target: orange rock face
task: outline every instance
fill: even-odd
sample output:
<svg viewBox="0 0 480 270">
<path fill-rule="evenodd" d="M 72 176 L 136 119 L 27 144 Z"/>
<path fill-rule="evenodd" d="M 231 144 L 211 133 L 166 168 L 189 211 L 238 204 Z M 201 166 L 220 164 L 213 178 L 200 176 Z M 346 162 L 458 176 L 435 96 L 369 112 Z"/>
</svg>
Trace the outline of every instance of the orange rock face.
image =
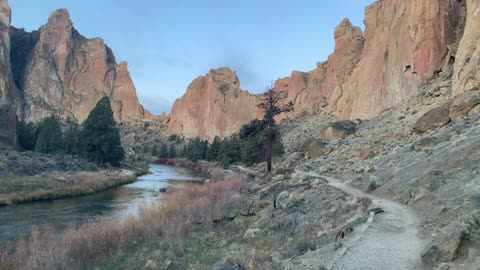
<svg viewBox="0 0 480 270">
<path fill-rule="evenodd" d="M 329 57 L 327 62 L 318 64 L 315 70 L 305 74 L 305 78 L 299 84 L 294 72 L 291 77 L 280 81 L 276 85 L 277 89 L 287 91 L 291 100 L 295 101 L 295 115 L 307 112 L 314 112 L 324 106 L 326 110 L 344 119 L 369 118 L 388 108 L 396 105 L 415 94 L 422 79 L 430 78 L 442 70 L 448 60 L 449 49 L 458 39 L 456 30 L 461 19 L 461 5 L 457 1 L 427 0 L 423 1 L 409 0 L 392 0 L 388 1 L 378 1 L 366 8 L 365 33 L 345 19 L 335 30 L 335 51 Z"/>
<path fill-rule="evenodd" d="M 11 18 L 11 11 L 7 1 L 5 0 L 0 0 L 0 143 L 5 143 L 12 146 L 16 146 L 16 120 L 14 99 L 15 93 L 15 87 L 11 70 L 10 55 L 10 41 L 9 30 Z"/>
<path fill-rule="evenodd" d="M 294 117 L 306 113 L 325 111 L 344 119 L 370 118 L 389 108 L 395 106 L 417 94 L 420 84 L 440 75 L 447 76 L 454 71 L 454 94 L 479 88 L 480 76 L 478 70 L 480 55 L 479 45 L 480 39 L 480 0 L 459 1 L 455 0 L 383 0 L 374 3 L 366 8 L 365 32 L 351 24 L 348 19 L 343 20 L 335 30 L 335 51 L 328 57 L 328 61 L 317 64 L 317 68 L 309 72 L 294 71 L 290 77 L 277 80 L 274 85 L 275 90 L 288 92 L 288 99 L 284 102 L 293 101 L 295 105 L 295 110 L 277 118 Z M 177 102 L 171 115 L 171 131 L 191 137 L 198 135 L 205 138 L 210 138 L 215 135 L 229 134 L 243 123 L 262 116 L 259 110 L 255 115 L 253 105 L 246 107 L 244 111 L 238 111 L 236 105 L 240 103 L 239 99 L 228 99 L 235 105 L 213 102 L 221 91 L 211 83 L 207 83 L 214 74 L 210 74 L 193 82 L 184 98 Z M 234 111 L 234 117 L 226 116 Z M 215 117 L 213 112 L 221 114 Z"/>
<path fill-rule="evenodd" d="M 224 137 L 235 133 L 244 124 L 249 122 L 257 117 L 257 104 L 258 100 L 257 96 L 248 94 L 247 92 L 240 89 L 240 83 L 235 73 L 227 68 L 222 68 L 215 70 L 211 70 L 207 75 L 196 78 L 189 86 L 184 96 L 175 102 L 168 120 L 168 131 L 175 134 L 183 135 L 188 138 L 198 137 L 209 140 L 213 139 L 216 135 Z"/>
<path fill-rule="evenodd" d="M 278 80 L 275 84 L 275 89 L 279 91 L 286 91 L 288 94 L 288 100 L 295 102 L 295 110 L 289 116 L 295 116 L 306 112 L 311 113 L 316 112 L 328 105 L 328 110 L 333 111 L 337 110 L 337 104 L 343 93 L 343 86 L 346 81 L 359 61 L 364 45 L 364 40 L 362 32 L 360 28 L 352 26 L 349 20 L 345 18 L 335 30 L 335 49 L 334 53 L 330 55 L 327 62 L 317 64 L 317 69 L 306 73 L 294 71 L 291 77 Z"/>
<path fill-rule="evenodd" d="M 139 103 L 135 87 L 129 74 L 126 63 L 117 64 L 111 49 L 106 46 L 101 38 L 87 39 L 79 34 L 73 27 L 67 10 L 56 10 L 50 17 L 47 24 L 39 30 L 39 36 L 25 63 L 24 71 L 18 80 L 21 87 L 21 105 L 18 109 L 18 115 L 28 121 L 36 122 L 53 114 L 63 119 L 69 118 L 81 123 L 85 120 L 100 98 L 104 96 L 110 97 L 116 120 L 127 121 L 131 119 L 140 119 L 150 115 Z M 16 44 L 16 48 L 21 46 Z"/>
<path fill-rule="evenodd" d="M 441 71 L 446 61 L 450 46 L 456 42 L 457 38 L 455 30 L 457 25 L 461 20 L 459 14 L 461 7 L 459 1 L 429 0 L 420 1 L 412 0 L 391 0 L 387 1 L 378 1 L 366 8 L 365 29 L 365 44 L 360 61 L 346 84 L 333 112 L 344 118 L 369 118 L 388 108 L 396 105 L 415 94 L 422 79 L 434 76 L 436 72 Z"/>
</svg>

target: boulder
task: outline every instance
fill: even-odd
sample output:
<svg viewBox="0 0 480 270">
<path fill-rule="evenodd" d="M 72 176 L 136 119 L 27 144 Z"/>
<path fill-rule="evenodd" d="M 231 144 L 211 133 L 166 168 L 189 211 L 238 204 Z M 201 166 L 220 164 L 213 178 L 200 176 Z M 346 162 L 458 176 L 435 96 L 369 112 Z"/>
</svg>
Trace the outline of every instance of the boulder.
<svg viewBox="0 0 480 270">
<path fill-rule="evenodd" d="M 313 140 L 305 147 L 308 158 L 314 159 L 323 156 L 325 156 L 331 153 L 333 147 L 329 147 L 329 145 L 327 141 L 321 140 Z"/>
<path fill-rule="evenodd" d="M 305 155 L 303 153 L 299 152 L 294 152 L 287 156 L 287 157 L 283 163 L 283 167 L 286 168 L 291 169 L 289 168 L 294 168 L 303 160 Z"/>
<path fill-rule="evenodd" d="M 255 238 L 260 231 L 259 229 L 247 229 L 245 233 L 244 234 L 244 238 Z"/>
<path fill-rule="evenodd" d="M 371 173 L 375 171 L 375 166 L 371 164 L 367 164 L 369 165 L 366 165 L 363 171 L 365 173 Z"/>
<path fill-rule="evenodd" d="M 414 126 L 413 130 L 418 133 L 424 133 L 434 129 L 443 127 L 448 124 L 451 120 L 450 115 L 450 102 L 439 107 L 433 109 L 428 112 L 421 117 L 419 119 Z"/>
<path fill-rule="evenodd" d="M 453 261 L 457 256 L 459 250 L 466 234 L 466 228 L 463 226 L 455 225 L 451 225 L 446 231 L 427 245 L 424 249 L 421 254 L 421 259 L 424 265 L 432 268 L 442 263 L 447 263 Z"/>
<path fill-rule="evenodd" d="M 465 117 L 469 115 L 469 114 L 476 106 L 480 105 L 480 93 L 477 91 L 473 91 L 464 93 L 457 96 L 453 99 L 450 108 L 450 113 L 449 115 L 452 120 L 461 120 Z"/>
<path fill-rule="evenodd" d="M 370 148 L 362 148 L 360 151 L 358 158 L 358 160 L 366 160 L 374 156 L 374 153 L 372 149 Z"/>
<path fill-rule="evenodd" d="M 357 125 L 352 121 L 344 120 L 346 121 L 340 121 L 332 123 L 329 127 L 323 129 L 320 134 L 321 139 L 326 140 L 330 140 L 328 141 L 342 139 L 350 135 L 355 133 L 357 128 Z"/>
<path fill-rule="evenodd" d="M 159 268 L 157 264 L 157 263 L 152 260 L 148 260 L 146 264 L 145 265 L 145 269 L 148 270 L 158 270 Z"/>
<path fill-rule="evenodd" d="M 411 149 L 417 151 L 421 151 L 435 144 L 436 142 L 436 140 L 434 138 L 430 137 L 425 137 L 427 138 L 423 138 L 416 142 L 411 146 Z"/>
<path fill-rule="evenodd" d="M 382 185 L 382 184 L 379 177 L 372 175 L 370 175 L 369 182 L 369 184 L 367 188 L 367 192 L 371 192 L 375 190 Z"/>
</svg>

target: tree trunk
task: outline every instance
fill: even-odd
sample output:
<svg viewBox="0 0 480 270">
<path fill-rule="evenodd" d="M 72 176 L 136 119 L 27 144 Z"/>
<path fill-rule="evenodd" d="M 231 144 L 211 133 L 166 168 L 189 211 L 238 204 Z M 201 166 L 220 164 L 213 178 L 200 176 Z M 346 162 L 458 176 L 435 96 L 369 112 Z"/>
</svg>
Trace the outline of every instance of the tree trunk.
<svg viewBox="0 0 480 270">
<path fill-rule="evenodd" d="M 267 173 L 271 172 L 272 168 L 272 159 L 273 145 L 273 141 L 272 136 L 269 136 L 268 140 L 267 138 L 266 153 L 266 165 Z"/>
</svg>

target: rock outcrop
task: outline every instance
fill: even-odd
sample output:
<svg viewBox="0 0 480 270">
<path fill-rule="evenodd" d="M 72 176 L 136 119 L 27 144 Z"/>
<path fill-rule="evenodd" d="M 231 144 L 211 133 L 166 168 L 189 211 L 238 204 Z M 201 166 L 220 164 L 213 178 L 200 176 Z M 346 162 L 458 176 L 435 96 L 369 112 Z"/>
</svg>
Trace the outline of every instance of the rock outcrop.
<svg viewBox="0 0 480 270">
<path fill-rule="evenodd" d="M 181 98 L 176 100 L 173 106 L 171 113 L 167 122 L 169 132 L 176 134 L 183 135 L 188 138 L 198 137 L 211 140 L 217 135 L 222 137 L 230 135 L 234 133 L 244 124 L 258 117 L 257 109 L 258 97 L 240 89 L 240 83 L 235 73 L 227 68 L 219 68 L 221 69 L 211 70 L 207 75 L 196 78 L 189 86 L 185 95 Z"/>
<path fill-rule="evenodd" d="M 422 81 L 452 69 L 454 57 L 465 18 L 464 7 L 460 1 L 450 1 L 432 0 L 422 1 L 408 0 L 378 1 L 366 8 L 365 34 L 346 19 L 335 29 L 335 51 L 329 57 L 327 62 L 317 64 L 317 69 L 307 73 L 294 72 L 290 78 L 282 79 L 275 84 L 275 89 L 287 91 L 291 100 L 295 101 L 295 115 L 307 112 L 314 112 L 324 107 L 327 111 L 344 119 L 369 118 L 376 115 L 386 109 L 394 106 L 416 94 Z"/>
<path fill-rule="evenodd" d="M 52 13 L 47 23 L 37 31 L 30 33 L 12 28 L 12 55 L 15 80 L 19 89 L 17 96 L 18 107 L 17 112 L 18 116 L 27 121 L 36 122 L 50 115 L 56 115 L 63 119 L 70 119 L 80 122 L 84 121 L 99 99 L 105 96 L 110 97 L 116 120 L 126 121 L 133 119 L 140 119 L 151 116 L 139 103 L 134 85 L 127 69 L 126 63 L 117 64 L 111 50 L 101 38 L 88 39 L 79 34 L 74 28 L 67 10 L 60 9 Z"/>
<path fill-rule="evenodd" d="M 466 0 L 467 8 L 467 17 L 463 37 L 460 43 L 455 59 L 453 81 L 453 87 L 452 91 L 454 95 L 473 90 L 479 90 L 480 80 L 480 71 L 479 67 L 480 63 L 480 31 L 477 30 L 480 29 L 480 1 L 476 0 Z"/>
<path fill-rule="evenodd" d="M 289 116 L 294 116 L 302 114 L 306 112 L 311 113 L 317 112 L 328 105 L 327 110 L 334 111 L 337 109 L 337 101 L 342 96 L 343 86 L 359 61 L 364 45 L 364 41 L 363 34 L 360 28 L 353 26 L 348 19 L 344 19 L 337 27 L 334 34 L 335 40 L 335 51 L 328 58 L 328 62 L 318 63 L 316 69 L 307 73 L 294 71 L 290 77 L 278 80 L 274 86 L 275 90 L 280 91 L 286 91 L 288 94 L 288 101 L 294 101 L 295 105 L 295 109 Z"/>
<path fill-rule="evenodd" d="M 439 107 L 433 109 L 429 111 L 421 117 L 419 119 L 414 126 L 413 130 L 418 133 L 424 133 L 428 131 L 443 127 L 448 124 L 451 120 L 450 115 L 450 109 L 451 103 L 447 103 Z"/>
<path fill-rule="evenodd" d="M 15 93 L 15 87 L 13 77 L 11 70 L 10 55 L 10 41 L 9 30 L 11 19 L 11 11 L 9 6 L 7 0 L 0 0 L 0 143 L 5 143 L 12 146 L 16 146 L 16 119 L 14 99 Z"/>
</svg>

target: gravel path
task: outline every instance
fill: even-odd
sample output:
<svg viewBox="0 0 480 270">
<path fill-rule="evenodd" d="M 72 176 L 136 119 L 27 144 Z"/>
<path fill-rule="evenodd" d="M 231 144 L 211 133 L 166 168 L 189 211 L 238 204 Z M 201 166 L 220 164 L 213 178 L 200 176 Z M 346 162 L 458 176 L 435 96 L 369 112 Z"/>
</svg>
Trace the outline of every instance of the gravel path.
<svg viewBox="0 0 480 270">
<path fill-rule="evenodd" d="M 359 197 L 366 197 L 372 200 L 373 207 L 380 207 L 386 211 L 375 216 L 374 220 L 365 231 L 361 237 L 350 246 L 345 248 L 340 257 L 336 259 L 330 269 L 335 270 L 396 270 L 421 269 L 420 255 L 424 242 L 419 238 L 417 228 L 419 220 L 414 213 L 409 207 L 396 202 L 371 196 L 349 186 L 334 178 L 321 176 L 328 181 L 330 185 L 354 196 Z"/>
</svg>

